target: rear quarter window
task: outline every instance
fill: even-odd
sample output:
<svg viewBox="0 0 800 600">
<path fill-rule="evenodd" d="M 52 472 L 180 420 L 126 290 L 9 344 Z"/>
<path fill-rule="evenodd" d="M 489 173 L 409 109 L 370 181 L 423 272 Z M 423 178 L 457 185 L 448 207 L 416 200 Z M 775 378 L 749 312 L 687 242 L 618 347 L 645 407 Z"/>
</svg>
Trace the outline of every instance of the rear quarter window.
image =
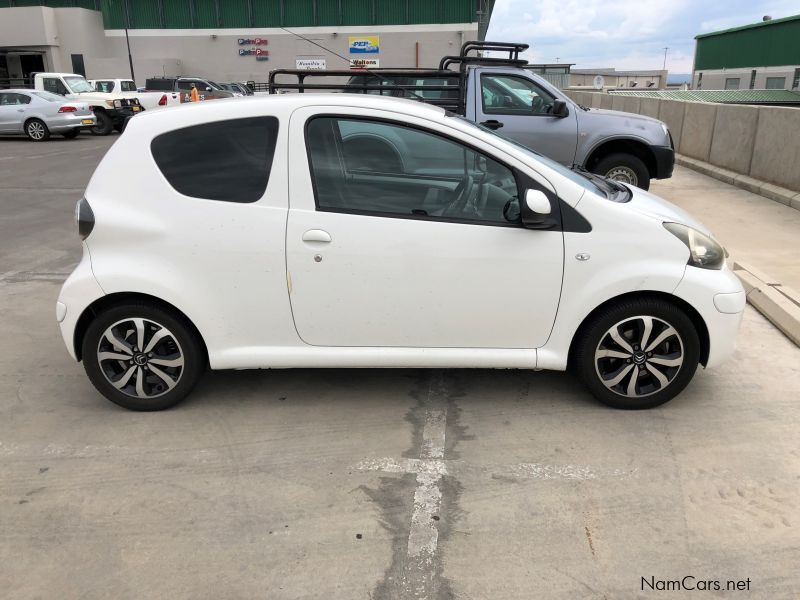
<svg viewBox="0 0 800 600">
<path fill-rule="evenodd" d="M 151 142 L 151 152 L 160 171 L 175 190 L 184 195 L 202 199 L 240 203 L 250 203 L 259 200 L 263 195 L 267 185 L 274 155 L 278 130 L 278 119 L 274 117 L 254 117 L 208 123 L 180 129 L 159 135 Z"/>
</svg>

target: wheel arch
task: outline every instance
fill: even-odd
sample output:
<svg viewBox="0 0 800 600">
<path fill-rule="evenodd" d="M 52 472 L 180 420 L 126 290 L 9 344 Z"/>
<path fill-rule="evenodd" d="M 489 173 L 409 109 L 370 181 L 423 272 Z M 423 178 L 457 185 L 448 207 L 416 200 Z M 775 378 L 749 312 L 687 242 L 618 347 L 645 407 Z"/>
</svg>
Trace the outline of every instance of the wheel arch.
<svg viewBox="0 0 800 600">
<path fill-rule="evenodd" d="M 151 295 L 135 292 L 118 292 L 102 296 L 86 307 L 77 321 L 73 336 L 73 347 L 78 361 L 82 361 L 82 347 L 84 338 L 90 324 L 100 313 L 109 308 L 128 302 L 143 302 L 155 306 L 171 313 L 185 322 L 185 324 L 194 330 L 201 342 L 206 361 L 208 363 L 208 349 L 202 334 L 192 321 L 181 309 L 170 303 Z"/>
<path fill-rule="evenodd" d="M 610 305 L 618 303 L 623 300 L 657 299 L 671 303 L 685 312 L 695 326 L 701 345 L 700 362 L 704 367 L 708 361 L 710 350 L 710 339 L 707 326 L 701 315 L 691 304 L 676 296 L 665 292 L 649 291 L 638 291 L 619 295 L 608 299 L 596 307 L 588 314 L 584 318 L 572 337 L 568 354 L 568 365 L 573 366 L 574 357 L 578 340 L 582 337 L 587 326 L 596 314 Z"/>
<path fill-rule="evenodd" d="M 603 158 L 616 153 L 621 153 L 634 155 L 641 160 L 647 168 L 651 178 L 656 178 L 657 172 L 657 164 L 655 156 L 649 146 L 645 143 L 639 140 L 630 138 L 614 138 L 616 139 L 606 140 L 602 142 L 591 151 L 584 165 L 587 170 L 591 171 Z"/>
</svg>

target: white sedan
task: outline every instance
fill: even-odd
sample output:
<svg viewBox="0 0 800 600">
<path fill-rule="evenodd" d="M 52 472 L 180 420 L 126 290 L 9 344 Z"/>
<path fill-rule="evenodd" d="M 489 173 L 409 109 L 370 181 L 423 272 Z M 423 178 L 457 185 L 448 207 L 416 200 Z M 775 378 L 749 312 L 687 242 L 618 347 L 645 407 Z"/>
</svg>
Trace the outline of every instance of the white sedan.
<svg viewBox="0 0 800 600">
<path fill-rule="evenodd" d="M 570 365 L 600 401 L 618 408 L 646 408 L 665 403 L 688 385 L 699 364 L 712 368 L 730 356 L 745 305 L 744 289 L 726 264 L 725 252 L 705 227 L 683 211 L 643 190 L 568 169 L 466 120 L 418 102 L 365 95 L 290 94 L 184 106 L 165 113 L 146 113 L 135 119 L 102 160 L 76 210 L 84 257 L 62 288 L 56 310 L 65 343 L 98 390 L 114 403 L 136 411 L 169 408 L 188 394 L 206 369 L 395 367 L 565 369 Z"/>
<path fill-rule="evenodd" d="M 68 101 L 64 97 L 46 91 L 25 89 L 0 90 L 0 135 L 25 135 L 34 142 L 46 141 L 52 133 L 59 134 L 68 139 L 73 139 L 84 129 L 89 129 L 96 124 L 96 117 L 86 102 Z"/>
</svg>

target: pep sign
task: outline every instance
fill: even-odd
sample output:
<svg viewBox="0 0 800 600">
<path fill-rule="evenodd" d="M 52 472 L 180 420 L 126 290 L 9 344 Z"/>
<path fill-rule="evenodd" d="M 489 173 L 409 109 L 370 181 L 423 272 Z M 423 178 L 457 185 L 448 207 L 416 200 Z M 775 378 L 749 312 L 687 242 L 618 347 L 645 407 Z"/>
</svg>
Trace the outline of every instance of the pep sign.
<svg viewBox="0 0 800 600">
<path fill-rule="evenodd" d="M 371 54 L 379 52 L 379 36 L 351 36 L 349 39 L 349 52 L 353 54 Z"/>
</svg>

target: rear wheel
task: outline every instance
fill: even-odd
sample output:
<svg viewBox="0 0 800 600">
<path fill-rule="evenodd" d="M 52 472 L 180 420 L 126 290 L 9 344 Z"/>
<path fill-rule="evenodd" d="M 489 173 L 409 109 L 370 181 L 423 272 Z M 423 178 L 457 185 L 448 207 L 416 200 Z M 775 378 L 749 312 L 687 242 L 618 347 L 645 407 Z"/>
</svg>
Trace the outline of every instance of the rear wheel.
<svg viewBox="0 0 800 600">
<path fill-rule="evenodd" d="M 684 389 L 694 375 L 699 361 L 700 351 L 699 336 L 690 318 L 679 308 L 665 301 L 653 298 L 628 300 L 602 310 L 587 323 L 577 344 L 574 363 L 580 377 L 595 397 L 609 406 L 624 409 L 644 409 L 654 407 L 669 401 Z"/>
<path fill-rule="evenodd" d="M 79 135 L 80 131 L 78 128 L 73 128 L 73 129 L 66 131 L 61 134 L 64 138 L 69 139 L 74 139 Z"/>
<path fill-rule="evenodd" d="M 638 187 L 645 190 L 649 189 L 650 181 L 649 171 L 643 161 L 636 156 L 631 154 L 621 153 L 615 153 L 603 158 L 591 169 L 592 172 L 617 181 Z"/>
<path fill-rule="evenodd" d="M 28 138 L 35 142 L 46 141 L 50 136 L 49 130 L 43 121 L 34 118 L 29 120 L 25 124 L 25 132 Z"/>
<path fill-rule="evenodd" d="M 130 410 L 149 411 L 166 409 L 178 403 L 192 390 L 204 370 L 206 361 L 201 340 L 192 326 L 166 310 L 146 304 L 132 303 L 107 310 L 98 315 L 88 328 L 83 341 L 82 352 L 84 367 L 89 378 L 97 389 L 112 402 Z"/>
<path fill-rule="evenodd" d="M 91 127 L 91 134 L 99 136 L 105 136 L 110 134 L 113 129 L 113 122 L 110 116 L 104 110 L 95 110 L 94 113 L 96 120 L 96 125 Z"/>
</svg>

